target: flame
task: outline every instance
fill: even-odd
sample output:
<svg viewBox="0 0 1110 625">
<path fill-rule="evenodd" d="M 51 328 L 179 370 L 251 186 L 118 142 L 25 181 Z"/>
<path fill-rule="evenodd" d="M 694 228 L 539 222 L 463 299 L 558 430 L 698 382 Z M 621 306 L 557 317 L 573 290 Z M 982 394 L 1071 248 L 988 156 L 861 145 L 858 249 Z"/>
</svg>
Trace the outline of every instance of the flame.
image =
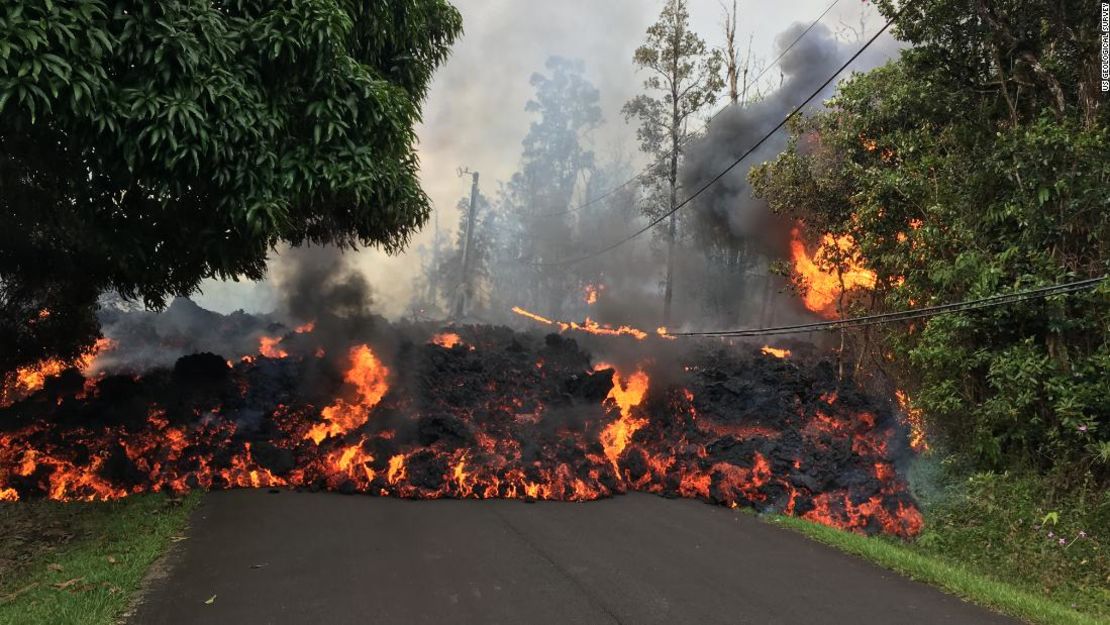
<svg viewBox="0 0 1110 625">
<path fill-rule="evenodd" d="M 276 337 L 262 336 L 259 340 L 259 353 L 265 357 L 279 359 L 288 357 L 288 353 L 277 345 L 282 341 L 282 337 Z"/>
<path fill-rule="evenodd" d="M 929 448 L 925 432 L 924 414 L 922 410 L 913 406 L 907 394 L 902 389 L 896 389 L 895 394 L 900 407 L 905 415 L 905 421 L 909 429 L 909 439 L 911 447 L 916 453 L 925 453 Z"/>
<path fill-rule="evenodd" d="M 462 342 L 458 334 L 454 333 L 439 333 L 432 337 L 431 342 L 434 344 L 447 349 L 451 349 Z"/>
<path fill-rule="evenodd" d="M 594 304 L 598 301 L 600 294 L 605 288 L 605 286 L 601 284 L 596 285 L 592 284 L 587 284 L 584 290 L 585 296 L 585 301 L 588 306 Z"/>
<path fill-rule="evenodd" d="M 404 454 L 398 454 L 391 457 L 388 462 L 388 468 L 386 478 L 389 484 L 396 485 L 407 477 L 405 458 Z"/>
<path fill-rule="evenodd" d="M 517 314 L 546 325 L 559 325 L 563 331 L 570 327 L 568 324 L 551 320 L 526 310 L 515 305 L 511 310 Z"/>
<path fill-rule="evenodd" d="M 293 331 L 298 334 L 309 333 L 313 332 L 315 327 L 315 321 L 309 321 L 297 327 Z"/>
<path fill-rule="evenodd" d="M 805 280 L 806 290 L 803 300 L 807 309 L 830 318 L 836 316 L 837 312 L 834 308 L 842 291 L 841 280 L 845 291 L 855 288 L 874 289 L 877 278 L 875 273 L 856 262 L 849 260 L 846 268 L 839 276 L 835 270 L 827 271 L 820 266 L 827 254 L 827 250 L 836 249 L 847 256 L 857 248 L 854 239 L 849 235 L 835 237 L 827 233 L 822 236 L 821 244 L 813 257 L 809 256 L 801 239 L 799 227 L 792 230 L 791 252 L 794 271 Z"/>
<path fill-rule="evenodd" d="M 776 348 L 766 345 L 761 348 L 761 353 L 778 358 L 786 358 L 791 355 L 791 351 L 788 349 Z"/>
<path fill-rule="evenodd" d="M 341 398 L 333 404 L 324 408 L 321 413 L 324 422 L 313 425 L 305 435 L 305 439 L 312 439 L 317 445 L 330 436 L 340 436 L 363 425 L 368 419 L 370 410 L 379 403 L 389 388 L 387 380 L 389 371 L 378 359 L 369 346 L 363 344 L 350 349 L 350 366 L 345 375 L 345 381 L 356 387 L 358 400 L 352 404 Z"/>
<path fill-rule="evenodd" d="M 667 327 L 661 326 L 656 329 L 656 334 L 660 337 L 664 339 L 671 340 L 677 340 L 678 337 L 669 334 Z"/>
<path fill-rule="evenodd" d="M 597 335 L 612 336 L 630 336 L 638 340 L 643 340 L 649 336 L 648 332 L 628 325 L 612 326 L 599 323 L 587 317 L 582 323 L 572 322 L 556 321 L 531 312 L 514 305 L 512 312 L 543 324 L 558 327 L 560 332 L 571 330 Z M 668 334 L 667 327 L 660 327 L 655 330 L 655 335 L 668 340 L 674 340 L 678 337 Z"/>
<path fill-rule="evenodd" d="M 692 389 L 650 380 L 644 364 L 603 378 L 606 395 L 590 410 L 579 404 L 583 419 L 572 425 L 546 416 L 562 405 L 546 403 L 573 380 L 574 388 L 582 387 L 581 361 L 538 352 L 485 362 L 510 369 L 475 371 L 454 366 L 432 349 L 415 352 L 432 358 L 414 362 L 415 379 L 387 369 L 367 344 L 350 348 L 342 395 L 321 411 L 296 395 L 263 404 L 265 440 L 254 430 L 240 432 L 239 403 L 222 415 L 220 406 L 200 402 L 192 408 L 150 406 L 145 423 L 128 422 L 126 427 L 91 419 L 74 424 L 49 417 L 0 431 L 0 502 L 42 497 L 59 500 L 106 500 L 143 492 L 266 487 L 303 487 L 416 498 L 520 498 L 583 501 L 634 491 L 699 498 L 721 505 L 767 507 L 853 531 L 911 536 L 921 530 L 923 521 L 894 462 L 891 442 L 896 431 L 882 414 L 861 409 L 857 400 L 843 403 L 829 385 L 794 394 L 793 413 L 771 421 L 756 413 L 738 413 L 719 398 L 719 376 L 730 371 L 686 362 L 690 382 L 707 393 L 697 405 Z M 261 360 L 234 362 L 232 374 L 244 393 L 264 394 L 277 386 L 251 387 Z M 862 472 L 847 486 L 825 480 L 831 470 Z M 287 362 L 278 367 L 296 374 L 302 363 Z M 91 380 L 87 392 L 94 398 L 102 390 Z"/>
<path fill-rule="evenodd" d="M 43 388 L 47 379 L 58 375 L 70 367 L 76 368 L 86 375 L 95 368 L 96 360 L 103 353 L 116 348 L 116 342 L 106 337 L 98 338 L 91 350 L 72 361 L 49 358 L 34 364 L 19 368 L 0 379 L 0 407 L 5 407 Z M 44 309 L 48 317 L 49 311 Z"/>
<path fill-rule="evenodd" d="M 632 409 L 641 403 L 648 390 L 649 376 L 640 369 L 625 379 L 615 370 L 613 376 L 613 385 L 606 399 L 611 401 L 619 408 L 620 418 L 609 424 L 601 433 L 600 438 L 605 454 L 619 477 L 621 471 L 618 462 L 621 454 L 628 445 L 634 433 L 648 423 L 647 419 L 633 416 Z M 594 370 L 612 368 L 607 364 L 599 363 Z"/>
</svg>

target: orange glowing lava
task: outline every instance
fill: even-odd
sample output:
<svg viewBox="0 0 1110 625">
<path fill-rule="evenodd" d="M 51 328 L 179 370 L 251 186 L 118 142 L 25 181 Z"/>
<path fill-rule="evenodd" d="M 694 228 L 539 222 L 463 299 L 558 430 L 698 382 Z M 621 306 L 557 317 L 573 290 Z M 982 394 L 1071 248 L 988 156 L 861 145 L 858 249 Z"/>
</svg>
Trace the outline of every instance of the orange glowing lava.
<svg viewBox="0 0 1110 625">
<path fill-rule="evenodd" d="M 447 349 L 450 349 L 461 343 L 461 339 L 457 333 L 439 333 L 432 337 L 431 342 L 434 344 Z"/>
<path fill-rule="evenodd" d="M 48 378 L 58 375 L 70 367 L 74 367 L 86 374 L 92 370 L 98 356 L 102 353 L 115 348 L 115 342 L 107 338 L 99 338 L 89 352 L 82 355 L 72 362 L 51 358 L 18 369 L 5 375 L 0 381 L 0 407 L 5 407 L 41 389 Z"/>
<path fill-rule="evenodd" d="M 761 348 L 761 353 L 779 358 L 786 358 L 791 355 L 791 351 L 788 349 L 776 348 L 766 345 Z"/>
<path fill-rule="evenodd" d="M 325 422 L 313 425 L 305 435 L 305 439 L 310 439 L 318 444 L 330 436 L 340 436 L 366 423 L 371 409 L 378 404 L 389 389 L 388 382 L 389 370 L 380 361 L 367 345 L 359 345 L 350 350 L 350 366 L 345 375 L 345 381 L 357 389 L 357 399 L 353 403 L 340 398 L 333 404 L 323 409 L 321 415 Z"/>
<path fill-rule="evenodd" d="M 854 239 L 849 235 L 834 237 L 829 233 L 824 234 L 817 252 L 811 257 L 806 251 L 799 228 L 792 230 L 791 252 L 794 271 L 804 279 L 805 285 L 804 303 L 807 309 L 829 318 L 837 316 L 835 306 L 842 292 L 857 288 L 872 289 L 876 283 L 876 274 L 850 258 L 856 247 Z M 824 266 L 831 250 L 837 250 L 840 255 L 848 257 L 845 268 L 839 275 L 835 269 L 825 270 Z"/>
<path fill-rule="evenodd" d="M 543 324 L 558 327 L 560 332 L 571 330 L 597 335 L 610 336 L 630 336 L 638 340 L 643 340 L 649 336 L 648 332 L 627 325 L 613 326 L 599 323 L 587 317 L 582 323 L 558 321 L 547 318 L 518 307 L 512 307 L 512 312 Z M 661 327 L 656 330 L 655 334 L 661 338 L 672 340 L 678 338 L 667 333 L 666 327 Z"/>
</svg>

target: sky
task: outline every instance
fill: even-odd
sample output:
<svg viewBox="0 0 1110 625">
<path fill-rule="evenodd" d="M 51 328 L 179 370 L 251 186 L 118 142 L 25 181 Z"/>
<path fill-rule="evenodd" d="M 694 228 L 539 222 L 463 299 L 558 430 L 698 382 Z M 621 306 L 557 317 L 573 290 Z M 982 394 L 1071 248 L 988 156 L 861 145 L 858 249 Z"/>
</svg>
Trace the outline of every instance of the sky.
<svg viewBox="0 0 1110 625">
<path fill-rule="evenodd" d="M 464 18 L 464 32 L 437 73 L 423 107 L 423 121 L 418 128 L 421 184 L 433 202 L 435 213 L 405 252 L 391 257 L 374 248 L 355 252 L 354 263 L 366 274 L 374 290 L 375 308 L 392 319 L 406 313 L 409 289 L 420 268 L 419 247 L 431 245 L 438 224 L 441 236 L 451 236 L 457 220 L 456 203 L 469 192 L 470 178 L 458 176 L 459 167 L 479 172 L 483 191 L 491 193 L 518 168 L 522 140 L 533 117 L 524 108 L 531 95 L 530 76 L 540 70 L 551 55 L 584 60 L 588 77 L 600 91 L 604 123 L 592 135 L 593 148 L 601 155 L 623 154 L 639 164 L 634 127 L 626 123 L 619 111 L 624 102 L 638 94 L 644 77 L 632 63 L 633 53 L 661 8 L 662 0 L 561 0 L 553 3 L 530 0 L 452 0 Z M 745 51 L 750 37 L 752 56 L 766 65 L 776 57 L 775 37 L 796 22 L 811 23 L 833 0 L 795 0 L 771 3 L 763 0 L 740 0 L 738 38 Z M 209 281 L 195 299 L 204 307 L 224 313 L 241 308 L 250 312 L 270 312 L 276 299 L 270 283 Z M 855 40 L 863 18 L 867 37 L 883 22 L 870 5 L 860 0 L 840 0 L 821 22 L 848 40 Z M 690 0 L 691 27 L 711 46 L 723 47 L 722 0 Z M 773 83 L 778 74 L 772 67 L 763 80 Z M 270 263 L 281 265 L 279 253 Z"/>
</svg>

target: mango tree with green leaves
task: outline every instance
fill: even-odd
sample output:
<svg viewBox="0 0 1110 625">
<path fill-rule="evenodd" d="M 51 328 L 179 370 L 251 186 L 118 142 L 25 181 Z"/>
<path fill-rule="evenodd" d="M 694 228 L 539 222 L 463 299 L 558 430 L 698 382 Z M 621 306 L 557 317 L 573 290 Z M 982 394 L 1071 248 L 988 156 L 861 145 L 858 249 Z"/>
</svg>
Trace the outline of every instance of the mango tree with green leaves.
<svg viewBox="0 0 1110 625">
<path fill-rule="evenodd" d="M 751 171 L 754 188 L 776 210 L 802 220 L 812 232 L 851 233 L 878 279 L 875 308 L 892 310 L 959 301 L 1106 274 L 1110 269 L 1110 144 L 1107 107 L 1098 90 L 1098 7 L 1082 1 L 925 0 L 912 3 L 896 22 L 896 35 L 912 44 L 897 60 L 844 83 L 826 109 L 793 125 L 791 146 L 778 158 Z M 934 434 L 987 468 L 1022 466 L 1051 471 L 1066 482 L 1106 481 L 1110 473 L 1110 287 L 1104 284 L 1094 292 L 940 317 L 886 330 L 872 363 L 898 370 Z M 888 17 L 895 13 L 894 2 L 882 1 L 878 7 Z"/>
<path fill-rule="evenodd" d="M 110 289 L 158 308 L 171 296 L 193 293 L 204 277 L 261 279 L 269 250 L 280 242 L 375 246 L 399 251 L 429 215 L 429 201 L 418 184 L 414 128 L 432 75 L 461 31 L 461 16 L 446 0 L 307 0 L 303 2 L 178 0 L 29 0 L 5 3 L 0 10 L 0 373 L 47 356 L 73 358 L 92 343 L 98 332 L 95 316 L 97 297 Z"/>
</svg>

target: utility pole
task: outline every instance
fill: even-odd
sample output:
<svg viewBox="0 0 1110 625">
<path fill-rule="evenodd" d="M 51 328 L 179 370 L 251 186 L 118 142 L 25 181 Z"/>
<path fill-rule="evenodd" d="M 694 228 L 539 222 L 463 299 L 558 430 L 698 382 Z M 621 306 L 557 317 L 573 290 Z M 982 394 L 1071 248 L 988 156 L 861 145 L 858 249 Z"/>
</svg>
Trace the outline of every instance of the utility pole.
<svg viewBox="0 0 1110 625">
<path fill-rule="evenodd" d="M 461 319 L 464 315 L 470 292 L 470 258 L 477 211 L 479 172 L 460 169 L 459 176 L 470 173 L 472 177 L 471 193 L 464 245 L 459 292 L 454 315 L 455 319 Z"/>
</svg>

